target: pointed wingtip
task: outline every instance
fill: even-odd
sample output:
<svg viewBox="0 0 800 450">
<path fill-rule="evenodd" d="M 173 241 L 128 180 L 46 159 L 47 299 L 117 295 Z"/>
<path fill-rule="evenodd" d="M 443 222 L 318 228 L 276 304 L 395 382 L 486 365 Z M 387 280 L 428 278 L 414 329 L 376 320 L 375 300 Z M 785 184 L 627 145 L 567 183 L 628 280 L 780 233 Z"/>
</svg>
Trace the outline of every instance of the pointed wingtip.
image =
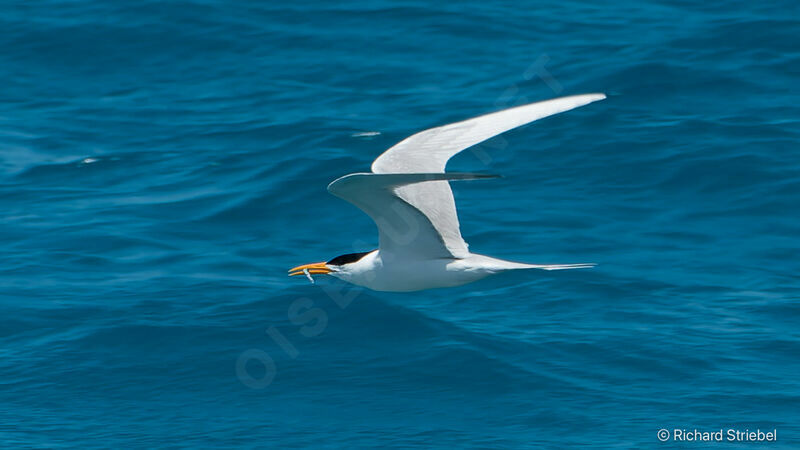
<svg viewBox="0 0 800 450">
<path fill-rule="evenodd" d="M 559 101 L 562 106 L 558 112 L 562 112 L 588 105 L 589 104 L 606 99 L 607 95 L 604 93 L 596 92 L 594 93 L 586 93 L 567 96 L 531 104 L 534 105 L 551 102 L 551 103 L 555 104 Z"/>
<path fill-rule="evenodd" d="M 588 97 L 590 101 L 591 102 L 603 100 L 607 98 L 607 94 L 599 92 L 597 93 L 592 93 L 586 94 L 584 95 Z"/>
<path fill-rule="evenodd" d="M 579 104 L 584 105 L 598 101 L 603 100 L 607 98 L 607 94 L 600 92 L 590 93 L 578 94 L 561 98 L 571 98 L 576 99 Z M 553 100 L 559 100 L 558 98 Z"/>
<path fill-rule="evenodd" d="M 503 176 L 498 174 L 475 173 L 459 172 L 446 172 L 445 174 L 449 181 L 470 180 L 479 180 L 492 179 L 503 178 Z"/>
</svg>

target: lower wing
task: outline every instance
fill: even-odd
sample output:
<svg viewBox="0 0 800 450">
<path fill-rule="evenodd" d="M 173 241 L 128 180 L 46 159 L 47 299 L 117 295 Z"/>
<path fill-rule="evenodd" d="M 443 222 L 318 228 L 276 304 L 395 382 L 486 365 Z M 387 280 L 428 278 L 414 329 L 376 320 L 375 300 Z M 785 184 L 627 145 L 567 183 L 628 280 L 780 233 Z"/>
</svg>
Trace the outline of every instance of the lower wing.
<svg viewBox="0 0 800 450">
<path fill-rule="evenodd" d="M 355 205 L 371 217 L 378 227 L 381 253 L 386 256 L 395 255 L 408 255 L 417 258 L 459 258 L 463 256 L 451 250 L 447 236 L 453 235 L 452 224 L 437 217 L 437 205 L 433 204 L 424 212 L 398 196 L 396 191 L 402 187 L 417 183 L 434 182 L 446 182 L 450 180 L 468 180 L 493 178 L 497 176 L 465 173 L 427 173 L 393 174 L 355 173 L 340 178 L 332 182 L 328 187 L 329 192 Z M 435 202 L 435 198 L 419 198 L 420 202 Z"/>
</svg>

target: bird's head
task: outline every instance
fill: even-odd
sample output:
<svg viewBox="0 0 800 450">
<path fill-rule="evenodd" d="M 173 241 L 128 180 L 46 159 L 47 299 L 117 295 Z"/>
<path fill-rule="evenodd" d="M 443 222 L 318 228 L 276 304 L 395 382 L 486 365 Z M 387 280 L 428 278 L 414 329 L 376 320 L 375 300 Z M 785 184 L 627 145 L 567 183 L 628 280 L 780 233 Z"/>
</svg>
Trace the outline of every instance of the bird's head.
<svg viewBox="0 0 800 450">
<path fill-rule="evenodd" d="M 308 275 L 318 275 L 329 274 L 338 277 L 344 278 L 356 268 L 355 264 L 363 259 L 362 258 L 372 252 L 364 252 L 362 253 L 351 253 L 338 256 L 326 262 L 321 262 L 303 265 L 295 267 L 289 270 L 289 276 L 305 275 L 307 270 Z"/>
</svg>

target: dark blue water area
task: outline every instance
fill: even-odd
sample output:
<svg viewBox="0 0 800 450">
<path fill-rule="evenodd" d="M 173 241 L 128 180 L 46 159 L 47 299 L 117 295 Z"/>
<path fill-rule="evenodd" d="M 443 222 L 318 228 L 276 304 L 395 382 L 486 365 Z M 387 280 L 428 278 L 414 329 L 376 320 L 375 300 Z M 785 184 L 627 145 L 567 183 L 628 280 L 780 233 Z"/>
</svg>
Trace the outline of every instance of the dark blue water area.
<svg viewBox="0 0 800 450">
<path fill-rule="evenodd" d="M 328 447 L 349 446 L 654 448 L 658 447 L 793 448 L 800 446 L 800 88 L 800 9 L 797 2 L 587 2 L 428 2 L 372 0 L 335 2 L 73 1 L 0 3 L 0 245 L 0 441 L 3 447 Z M 502 174 L 498 180 L 453 183 L 463 234 L 474 252 L 531 263 L 599 263 L 591 270 L 505 274 L 456 288 L 399 294 L 366 291 L 318 277 L 316 285 L 286 275 L 287 268 L 377 246 L 377 233 L 368 216 L 324 190 L 331 179 L 366 169 L 383 150 L 416 131 L 527 102 L 586 92 L 606 92 L 609 99 L 507 133 L 453 159 L 447 169 Z M 778 430 L 776 443 L 658 441 L 661 430 Z"/>
</svg>

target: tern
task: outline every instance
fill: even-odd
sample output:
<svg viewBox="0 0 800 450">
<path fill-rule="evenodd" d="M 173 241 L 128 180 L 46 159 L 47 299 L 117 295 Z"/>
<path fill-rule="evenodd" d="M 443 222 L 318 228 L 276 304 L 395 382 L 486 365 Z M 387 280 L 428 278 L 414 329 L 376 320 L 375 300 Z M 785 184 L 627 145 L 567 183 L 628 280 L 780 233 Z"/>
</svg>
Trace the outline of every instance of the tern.
<svg viewBox="0 0 800 450">
<path fill-rule="evenodd" d="M 563 97 L 519 106 L 419 132 L 403 140 L 387 150 L 372 162 L 371 173 L 352 173 L 334 180 L 327 188 L 330 193 L 351 203 L 371 217 L 377 226 L 379 234 L 379 248 L 368 252 L 343 254 L 328 261 L 298 266 L 289 271 L 289 276 L 306 275 L 313 284 L 312 275 L 330 275 L 350 283 L 378 291 L 406 292 L 463 285 L 497 273 L 525 269 L 559 270 L 594 267 L 593 263 L 571 264 L 528 264 L 503 260 L 470 252 L 461 234 L 454 200 L 449 181 L 492 178 L 497 176 L 471 173 L 444 173 L 449 159 L 460 152 L 488 139 L 534 121 L 606 98 L 604 94 L 596 93 Z"/>
</svg>

